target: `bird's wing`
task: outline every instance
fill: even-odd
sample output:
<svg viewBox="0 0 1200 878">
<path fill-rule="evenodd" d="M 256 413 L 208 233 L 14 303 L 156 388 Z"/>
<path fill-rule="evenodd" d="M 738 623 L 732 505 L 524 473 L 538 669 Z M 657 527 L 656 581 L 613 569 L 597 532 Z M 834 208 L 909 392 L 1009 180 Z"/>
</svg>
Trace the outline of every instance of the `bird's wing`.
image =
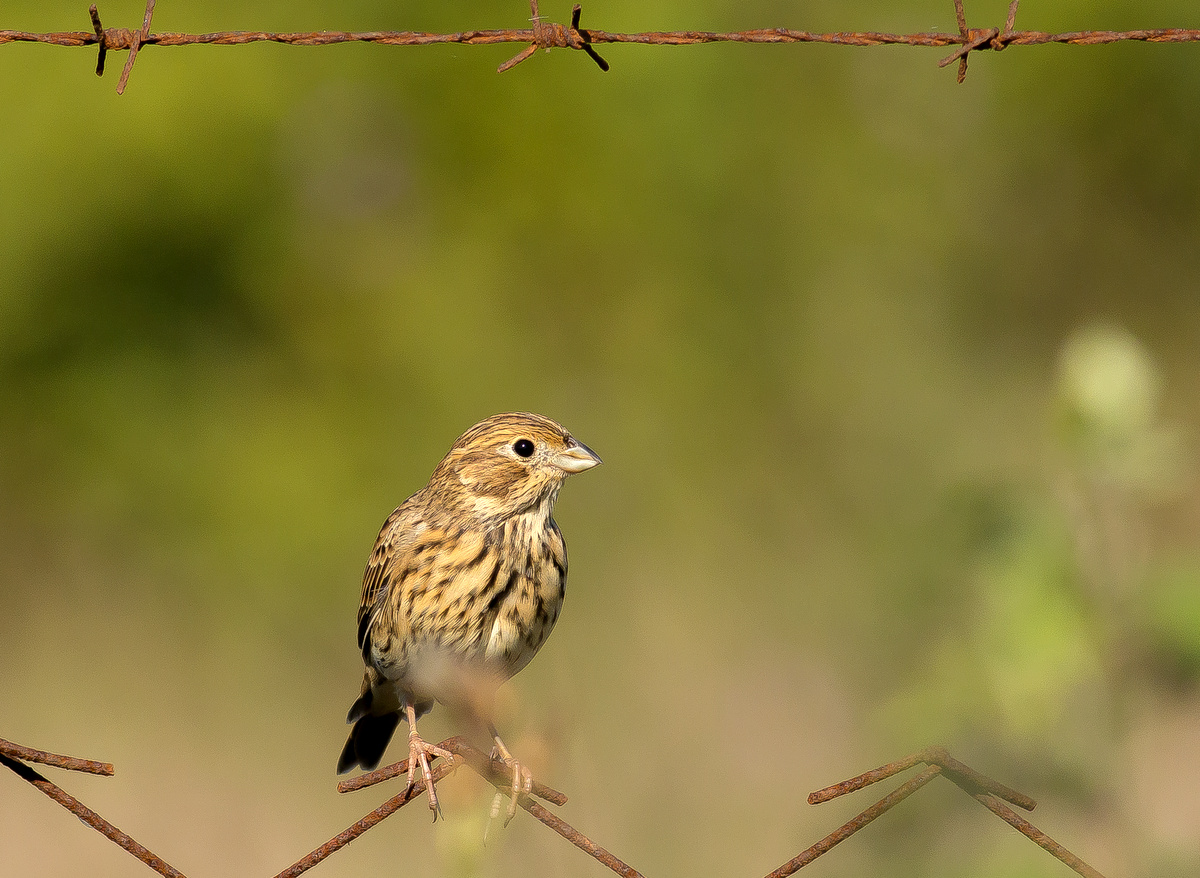
<svg viewBox="0 0 1200 878">
<path fill-rule="evenodd" d="M 414 541 L 415 532 L 422 529 L 421 521 L 407 502 L 392 512 L 382 527 L 365 568 L 358 617 L 358 644 L 369 665 L 370 638 L 369 633 L 387 602 L 395 579 L 405 568 L 403 557 Z"/>
</svg>

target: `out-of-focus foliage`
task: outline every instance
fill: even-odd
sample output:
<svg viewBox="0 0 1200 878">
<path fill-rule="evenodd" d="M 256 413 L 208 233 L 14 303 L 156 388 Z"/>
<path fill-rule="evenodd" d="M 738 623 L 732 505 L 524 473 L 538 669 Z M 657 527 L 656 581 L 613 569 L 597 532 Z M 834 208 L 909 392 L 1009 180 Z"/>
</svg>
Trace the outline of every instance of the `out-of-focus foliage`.
<svg viewBox="0 0 1200 878">
<path fill-rule="evenodd" d="M 458 432 L 494 411 L 531 408 L 559 419 L 605 458 L 605 466 L 567 485 L 557 514 L 572 552 L 570 599 L 545 652 L 506 689 L 505 739 L 541 778 L 572 795 L 566 818 L 648 874 L 764 874 L 867 802 L 807 808 L 805 793 L 934 742 L 1041 800 L 1036 823 L 1106 873 L 1182 877 L 1200 869 L 1200 520 L 1195 463 L 1200 306 L 1194 261 L 1200 233 L 1200 67 L 1190 46 L 1035 47 L 974 56 L 963 87 L 925 51 L 801 46 L 603 47 L 611 73 L 560 50 L 495 75 L 516 47 L 146 48 L 123 98 L 113 94 L 121 53 L 98 81 L 92 51 L 6 44 L 0 63 L 0 734 L 23 743 L 117 762 L 115 780 L 72 779 L 71 791 L 189 874 L 271 874 L 347 825 L 378 800 L 336 796 L 332 770 L 359 675 L 353 620 L 362 565 L 382 518 L 422 482 Z M 319 868 L 326 877 L 400 868 L 417 875 L 602 873 L 540 827 L 522 818 L 480 847 L 488 796 L 461 776 L 445 784 L 446 825 L 404 813 Z M 817 865 L 831 875 L 1059 875 L 1063 868 L 965 799 L 925 792 Z M 606 29 L 954 30 L 951 2 L 584 4 L 584 24 Z M 156 31 L 496 28 L 527 20 L 525 3 L 162 3 Z M 0 800 L 0 845 L 15 874 L 131 874 L 140 867 L 10 778 Z M 1192 3 L 1023 3 L 1017 25 L 1046 31 L 1196 25 Z M 86 7 L 17 1 L 0 8 L 0 29 L 87 29 Z M 99 9 L 108 26 L 136 26 L 142 3 L 114 0 Z M 967 2 L 972 25 L 1002 24 L 1006 2 Z M 544 15 L 565 22 L 571 5 L 546 2 Z M 454 731 L 435 711 L 427 735 Z"/>
</svg>

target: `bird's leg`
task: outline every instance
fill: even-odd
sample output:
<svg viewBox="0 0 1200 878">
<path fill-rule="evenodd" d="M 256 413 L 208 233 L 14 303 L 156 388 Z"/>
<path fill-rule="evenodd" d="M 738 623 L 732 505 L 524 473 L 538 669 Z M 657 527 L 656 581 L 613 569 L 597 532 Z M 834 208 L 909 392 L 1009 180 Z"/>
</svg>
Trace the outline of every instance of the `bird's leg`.
<svg viewBox="0 0 1200 878">
<path fill-rule="evenodd" d="M 516 814 L 518 795 L 527 795 L 531 792 L 533 780 L 531 772 L 513 757 L 503 742 L 493 724 L 489 722 L 488 727 L 495 743 L 494 753 L 512 770 L 512 783 L 510 799 L 505 820 L 503 826 L 507 826 Z M 490 818 L 495 819 L 499 814 L 500 802 L 502 794 L 498 791 L 493 800 Z"/>
<path fill-rule="evenodd" d="M 446 750 L 423 740 L 417 732 L 415 707 L 409 701 L 405 706 L 406 713 L 410 728 L 409 737 L 409 755 L 406 793 L 414 787 L 416 765 L 419 763 L 426 782 L 429 805 L 435 822 L 440 811 L 429 760 L 430 755 L 453 761 L 453 755 Z"/>
</svg>

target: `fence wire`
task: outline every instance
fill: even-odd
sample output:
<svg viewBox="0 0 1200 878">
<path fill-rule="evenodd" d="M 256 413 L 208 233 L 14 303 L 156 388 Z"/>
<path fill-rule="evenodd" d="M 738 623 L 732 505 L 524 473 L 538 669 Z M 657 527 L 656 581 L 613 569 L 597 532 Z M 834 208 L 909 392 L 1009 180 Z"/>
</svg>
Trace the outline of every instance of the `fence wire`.
<svg viewBox="0 0 1200 878">
<path fill-rule="evenodd" d="M 610 65 L 596 52 L 595 45 L 617 43 L 678 46 L 720 42 L 762 43 L 814 43 L 861 47 L 901 45 L 943 48 L 954 46 L 954 51 L 937 63 L 940 68 L 958 61 L 958 82 L 964 82 L 970 52 L 1047 44 L 1095 45 L 1126 41 L 1163 43 L 1200 42 L 1200 29 L 1179 28 L 1051 33 L 1015 29 L 1019 0 L 1011 0 L 1004 27 L 975 28 L 968 26 L 962 0 L 954 0 L 958 33 L 927 32 L 904 34 L 876 32 L 817 33 L 780 27 L 731 32 L 688 31 L 625 33 L 580 27 L 581 6 L 574 5 L 570 26 L 542 20 L 536 0 L 530 0 L 533 27 L 521 29 L 472 30 L 450 33 L 395 31 L 348 32 L 342 31 L 296 32 L 229 31 L 199 34 L 150 32 L 156 0 L 148 0 L 141 29 L 104 28 L 95 5 L 90 7 L 92 30 L 46 33 L 0 30 L 0 43 L 31 42 L 70 47 L 98 46 L 97 75 L 103 75 L 107 51 L 129 51 L 116 91 L 122 94 L 141 46 L 227 45 L 272 42 L 295 46 L 319 46 L 356 42 L 395 46 L 412 46 L 451 43 L 464 45 L 529 44 L 519 53 L 499 66 L 498 72 L 505 72 L 533 55 L 538 49 L 567 48 L 585 52 L 605 72 Z"/>
<path fill-rule="evenodd" d="M 1010 809 L 1005 802 L 1031 812 L 1037 802 L 956 760 L 942 747 L 932 747 L 809 795 L 808 804 L 820 804 L 899 774 L 922 763 L 928 767 L 838 829 L 768 874 L 765 878 L 786 878 L 824 854 L 937 777 L 946 778 L 1043 849 L 1085 878 L 1104 878 L 1099 872 Z M 29 762 L 108 776 L 114 774 L 112 765 L 48 753 L 0 739 L 0 763 L 22 778 L 165 878 L 185 878 L 181 872 L 31 768 Z M 533 799 L 538 798 L 557 806 L 565 805 L 567 796 L 535 781 L 529 794 L 518 795 L 518 806 L 622 878 L 643 878 L 642 874 L 593 841 Z M 274 878 L 298 878 L 421 795 L 427 780 L 418 778 L 411 787 L 394 796 L 344 830 L 277 874 Z M 438 744 L 453 755 L 451 760 L 434 765 L 431 778 L 435 783 L 465 764 L 504 795 L 513 794 L 511 768 L 455 736 Z M 407 774 L 407 759 L 339 784 L 339 793 L 354 792 Z"/>
</svg>

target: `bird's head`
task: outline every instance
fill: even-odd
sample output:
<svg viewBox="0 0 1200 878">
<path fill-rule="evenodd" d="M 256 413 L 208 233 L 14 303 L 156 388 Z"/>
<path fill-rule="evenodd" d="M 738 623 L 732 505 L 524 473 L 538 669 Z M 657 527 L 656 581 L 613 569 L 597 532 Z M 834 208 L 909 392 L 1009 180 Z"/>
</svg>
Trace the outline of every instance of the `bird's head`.
<svg viewBox="0 0 1200 878">
<path fill-rule="evenodd" d="M 543 416 L 531 413 L 504 413 L 487 418 L 469 429 L 458 439 L 434 472 L 430 486 L 452 494 L 475 514 L 485 518 L 499 518 L 521 513 L 540 505 L 552 505 L 566 476 L 589 469 L 602 461 L 593 451 L 572 437 L 564 427 Z"/>
</svg>

